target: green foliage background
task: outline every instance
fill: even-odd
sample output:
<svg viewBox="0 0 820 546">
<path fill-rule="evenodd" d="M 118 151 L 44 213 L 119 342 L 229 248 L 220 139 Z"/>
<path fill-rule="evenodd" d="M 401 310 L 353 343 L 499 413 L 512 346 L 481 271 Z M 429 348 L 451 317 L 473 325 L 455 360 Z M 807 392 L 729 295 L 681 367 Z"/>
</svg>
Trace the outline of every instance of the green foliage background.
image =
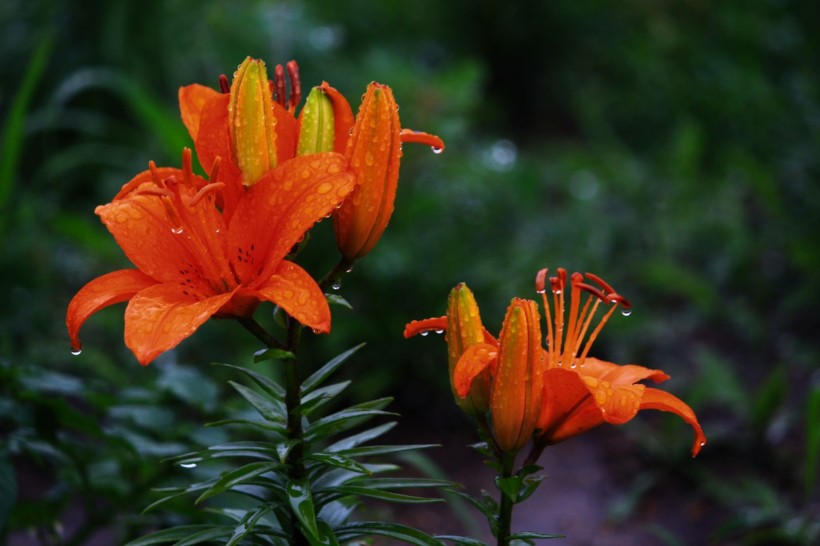
<svg viewBox="0 0 820 546">
<path fill-rule="evenodd" d="M 718 542 L 808 544 L 820 536 L 817 477 L 820 448 L 820 376 L 816 338 L 820 259 L 820 42 L 818 5 L 800 0 L 612 2 L 366 1 L 95 1 L 8 0 L 0 5 L 0 378 L 0 526 L 13 541 L 33 532 L 42 544 L 85 544 L 105 528 L 120 540 L 164 519 L 197 519 L 182 502 L 173 515 L 136 517 L 152 498 L 148 489 L 173 477 L 158 459 L 219 438 L 199 424 L 223 415 L 234 402 L 225 386 L 226 372 L 206 365 L 213 360 L 247 364 L 257 345 L 236 324 L 215 321 L 150 368 L 141 369 L 122 344 L 122 307 L 105 311 L 85 325 L 83 356 L 70 356 L 63 318 L 67 301 L 88 279 L 129 264 L 92 211 L 151 161 L 176 166 L 188 137 L 177 115 L 176 89 L 192 82 L 211 84 L 250 54 L 273 64 L 296 58 L 306 87 L 327 80 L 354 102 L 371 79 L 393 86 L 405 126 L 440 134 L 449 146 L 443 155 L 406 145 L 396 212 L 377 250 L 357 265 L 340 290 L 355 310 L 335 309 L 333 335 L 310 340 L 309 354 L 317 363 L 364 340 L 351 397 L 396 394 L 406 426 L 442 435 L 468 428 L 449 399 L 442 342 L 401 339 L 407 321 L 442 314 L 449 288 L 463 280 L 475 291 L 488 327 L 496 331 L 511 296 L 531 296 L 536 269 L 559 266 L 598 273 L 633 302 L 633 316 L 613 321 L 596 346 L 598 357 L 660 368 L 674 376 L 668 388 L 695 407 L 711 443 L 694 464 L 686 459 L 690 432 L 674 420 L 644 415 L 614 435 L 593 437 L 604 460 L 608 450 L 643 457 L 637 475 L 615 460 L 606 463 L 623 477 L 624 493 L 613 500 L 610 525 L 638 526 L 641 506 L 673 485 L 686 484 L 685 505 L 707 511 L 696 531 L 656 527 L 652 536 L 666 544 Z M 330 226 L 321 225 L 306 252 L 318 275 L 335 260 Z"/>
</svg>

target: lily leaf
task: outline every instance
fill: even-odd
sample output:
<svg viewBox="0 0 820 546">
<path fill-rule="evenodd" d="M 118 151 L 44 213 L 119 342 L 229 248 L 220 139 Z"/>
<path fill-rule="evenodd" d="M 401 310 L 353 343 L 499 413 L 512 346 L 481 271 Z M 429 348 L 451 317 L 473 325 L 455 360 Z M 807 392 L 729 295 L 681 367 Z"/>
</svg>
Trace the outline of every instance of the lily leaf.
<svg viewBox="0 0 820 546">
<path fill-rule="evenodd" d="M 285 400 L 285 391 L 283 387 L 269 378 L 253 370 L 243 367 L 225 363 L 214 363 L 213 365 L 223 366 L 235 369 L 240 371 L 257 383 L 263 390 L 278 400 L 283 401 Z"/>
<path fill-rule="evenodd" d="M 557 534 L 552 534 L 529 532 L 522 532 L 510 535 L 510 540 L 535 540 L 548 539 L 565 538 L 565 535 Z"/>
<path fill-rule="evenodd" d="M 296 355 L 292 352 L 281 349 L 273 348 L 264 348 L 255 352 L 253 358 L 253 362 L 257 363 L 269 360 L 291 361 L 296 359 Z"/>
<path fill-rule="evenodd" d="M 324 464 L 340 468 L 361 474 L 370 474 L 370 471 L 366 467 L 354 460 L 341 454 L 325 453 L 312 453 L 307 458 Z"/>
<path fill-rule="evenodd" d="M 330 415 L 316 421 L 307 428 L 305 436 L 308 441 L 312 441 L 324 437 L 330 436 L 357 426 L 372 417 L 385 415 L 390 416 L 395 416 L 395 413 L 383 411 L 379 409 L 359 409 L 349 408 Z"/>
<path fill-rule="evenodd" d="M 396 426 L 397 422 L 393 421 L 372 428 L 340 440 L 329 446 L 324 450 L 327 452 L 341 452 L 345 450 L 353 448 L 381 436 Z"/>
<path fill-rule="evenodd" d="M 288 500 L 294 514 L 295 514 L 305 530 L 313 539 L 319 540 L 320 538 L 315 509 L 311 494 L 310 484 L 308 480 L 299 480 L 289 481 L 286 487 Z"/>
<path fill-rule="evenodd" d="M 285 406 L 279 400 L 269 400 L 263 397 L 255 391 L 245 386 L 229 380 L 229 384 L 243 396 L 259 413 L 264 418 L 269 421 L 280 423 L 287 423 L 287 415 Z"/>
<path fill-rule="evenodd" d="M 410 504 L 416 504 L 444 502 L 445 499 L 414 496 L 410 495 L 395 493 L 388 491 L 363 486 L 341 485 L 333 488 L 331 491 L 339 493 L 343 496 L 352 495 L 364 497 L 368 497 L 391 502 Z"/>
<path fill-rule="evenodd" d="M 332 359 L 319 369 L 304 380 L 301 386 L 302 397 L 316 388 L 344 363 L 347 359 L 364 346 L 364 342 L 340 354 Z"/>
<path fill-rule="evenodd" d="M 205 532 L 214 531 L 214 526 L 209 524 L 199 524 L 195 525 L 184 525 L 155 532 L 148 535 L 127 543 L 125 546 L 150 546 L 184 539 Z"/>
<path fill-rule="evenodd" d="M 301 413 L 307 416 L 318 408 L 331 400 L 346 389 L 352 381 L 348 380 L 313 390 L 302 398 Z"/>
<path fill-rule="evenodd" d="M 418 546 L 441 546 L 445 543 L 423 532 L 408 526 L 375 521 L 373 522 L 356 522 L 337 528 L 336 533 L 337 538 L 342 542 L 359 537 L 371 535 L 377 535 L 382 536 Z"/>
<path fill-rule="evenodd" d="M 485 542 L 472 538 L 454 535 L 435 535 L 435 539 L 444 540 L 455 543 L 461 546 L 489 546 Z"/>
<path fill-rule="evenodd" d="M 243 483 L 265 473 L 276 470 L 280 465 L 279 463 L 259 462 L 253 462 L 226 473 L 220 476 L 216 483 L 199 496 L 195 502 L 197 504 L 209 498 L 231 489 L 236 485 Z"/>
</svg>

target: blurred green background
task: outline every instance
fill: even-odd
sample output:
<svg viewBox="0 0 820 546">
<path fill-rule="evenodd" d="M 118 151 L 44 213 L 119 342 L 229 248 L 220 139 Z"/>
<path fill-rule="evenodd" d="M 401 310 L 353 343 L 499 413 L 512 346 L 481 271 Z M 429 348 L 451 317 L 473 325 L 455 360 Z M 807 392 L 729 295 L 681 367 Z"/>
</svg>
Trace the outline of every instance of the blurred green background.
<svg viewBox="0 0 820 546">
<path fill-rule="evenodd" d="M 596 272 L 632 301 L 635 313 L 613 319 L 592 351 L 601 358 L 663 369 L 673 377 L 666 388 L 693 405 L 710 441 L 698 459 L 689 459 L 690 429 L 673 417 L 643 414 L 624 427 L 599 430 L 548 451 L 541 461 L 550 480 L 529 508 L 528 530 L 568 533 L 567 544 L 633 543 L 638 544 L 811 544 L 820 539 L 820 378 L 817 307 L 820 302 L 820 34 L 820 4 L 800 0 L 560 1 L 417 0 L 404 2 L 150 0 L 92 1 L 6 0 L 0 6 L 0 540 L 15 545 L 116 544 L 156 526 L 203 518 L 188 499 L 166 512 L 138 515 L 156 496 L 150 489 L 180 477 L 161 458 L 225 438 L 226 431 L 201 428 L 238 404 L 224 382 L 234 376 L 208 362 L 248 364 L 258 344 L 233 322 L 213 322 L 148 368 L 141 368 L 122 344 L 122 305 L 98 314 L 83 328 L 83 355 L 71 357 L 63 323 L 66 303 L 86 281 L 129 264 L 93 212 L 150 161 L 175 167 L 189 139 L 178 117 L 177 89 L 195 81 L 213 86 L 248 54 L 275 63 L 298 59 L 305 88 L 327 79 L 356 106 L 367 83 L 375 79 L 394 88 L 404 126 L 440 134 L 448 145 L 441 156 L 419 146 L 406 146 L 396 212 L 381 243 L 344 280 L 340 292 L 355 309 L 335 308 L 333 334 L 307 340 L 306 354 L 315 364 L 362 341 L 369 343 L 347 370 L 356 380 L 351 399 L 394 394 L 402 418 L 396 440 L 438 441 L 446 446 L 430 455 L 445 470 L 480 483 L 479 456 L 462 447 L 474 438 L 450 399 L 442 340 L 401 338 L 406 321 L 443 314 L 449 288 L 465 280 L 477 295 L 487 327 L 496 332 L 511 296 L 533 297 L 533 274 L 543 266 Z M 336 261 L 329 224 L 319 226 L 306 253 L 311 270 L 319 275 Z M 560 485 L 565 473 L 599 478 Z M 576 511 L 573 518 L 557 517 L 562 506 Z"/>
</svg>

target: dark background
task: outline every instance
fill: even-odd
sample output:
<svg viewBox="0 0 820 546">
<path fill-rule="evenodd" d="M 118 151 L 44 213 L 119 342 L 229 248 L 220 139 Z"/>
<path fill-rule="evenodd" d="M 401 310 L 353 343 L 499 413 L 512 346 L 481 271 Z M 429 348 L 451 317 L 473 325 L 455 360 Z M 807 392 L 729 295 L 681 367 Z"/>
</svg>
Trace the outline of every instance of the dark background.
<svg viewBox="0 0 820 546">
<path fill-rule="evenodd" d="M 178 117 L 177 89 L 194 81 L 214 86 L 249 54 L 273 64 L 298 59 L 305 89 L 327 79 L 356 106 L 369 80 L 393 87 L 404 126 L 440 134 L 448 144 L 444 154 L 406 145 L 395 216 L 378 246 L 344 280 L 340 292 L 355 309 L 334 308 L 334 333 L 305 343 L 311 366 L 361 341 L 368 343 L 349 366 L 351 402 L 392 394 L 403 417 L 393 440 L 445 443 L 427 455 L 472 491 L 492 487 L 490 473 L 465 445 L 476 440 L 450 398 L 442 339 L 400 337 L 406 321 L 443 314 L 449 288 L 466 280 L 479 300 L 486 325 L 496 333 L 511 296 L 532 297 L 534 273 L 543 266 L 596 272 L 632 301 L 635 313 L 611 320 L 592 353 L 604 359 L 663 369 L 674 378 L 664 387 L 692 404 L 710 441 L 698 459 L 689 458 L 690 429 L 677 418 L 645 412 L 623 428 L 605 427 L 549 450 L 541 460 L 550 479 L 519 512 L 519 528 L 568 534 L 567 544 L 811 544 L 820 537 L 817 473 L 820 448 L 820 379 L 817 342 L 820 253 L 820 162 L 820 9 L 814 1 L 554 1 L 287 2 L 6 0 L 0 6 L 0 516 L 9 544 L 116 544 L 160 524 L 202 519 L 188 499 L 164 513 L 139 514 L 156 496 L 150 489 L 179 477 L 161 458 L 224 439 L 225 431 L 201 428 L 239 403 L 225 381 L 236 377 L 208 362 L 248 363 L 258 344 L 236 324 L 213 321 L 149 368 L 141 368 L 122 343 L 122 305 L 97 314 L 83 329 L 85 351 L 71 357 L 63 319 L 68 300 L 87 280 L 129 264 L 93 212 L 151 160 L 176 167 L 188 137 Z M 316 229 L 305 257 L 317 276 L 336 261 L 329 223 Z M 406 509 L 395 517 L 414 519 L 432 533 L 460 524 L 464 517 Z"/>
</svg>

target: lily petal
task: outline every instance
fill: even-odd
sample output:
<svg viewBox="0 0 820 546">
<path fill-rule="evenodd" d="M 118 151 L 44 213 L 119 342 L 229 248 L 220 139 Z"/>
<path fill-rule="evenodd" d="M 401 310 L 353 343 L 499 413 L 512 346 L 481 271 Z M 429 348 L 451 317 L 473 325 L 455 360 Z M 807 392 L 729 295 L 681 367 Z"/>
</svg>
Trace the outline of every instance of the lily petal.
<svg viewBox="0 0 820 546">
<path fill-rule="evenodd" d="M 287 260 L 283 260 L 272 277 L 261 287 L 256 291 L 261 298 L 272 302 L 283 308 L 289 315 L 302 324 L 312 328 L 317 333 L 329 333 L 331 328 L 331 314 L 327 300 L 317 283 L 306 271 L 296 264 Z"/>
<path fill-rule="evenodd" d="M 324 81 L 320 87 L 325 92 L 332 103 L 334 112 L 334 151 L 344 154 L 350 137 L 350 131 L 354 124 L 355 120 L 352 109 L 348 101 L 341 93 Z"/>
<path fill-rule="evenodd" d="M 694 458 L 706 443 L 706 438 L 694 412 L 686 403 L 668 392 L 652 388 L 647 388 L 644 392 L 640 405 L 640 409 L 652 409 L 674 413 L 680 417 L 694 429 L 695 433 L 695 437 L 691 451 Z"/>
<path fill-rule="evenodd" d="M 203 107 L 209 100 L 219 95 L 219 92 L 209 87 L 199 84 L 194 84 L 180 87 L 178 94 L 181 116 L 182 120 L 188 131 L 193 141 L 196 142 L 200 124 L 200 118 Z"/>
<path fill-rule="evenodd" d="M 108 306 L 129 300 L 138 292 L 158 283 L 157 281 L 138 270 L 132 269 L 113 271 L 89 282 L 73 297 L 68 306 L 66 317 L 66 324 L 73 350 L 80 350 L 79 331 L 86 320 L 98 311 Z"/>
<path fill-rule="evenodd" d="M 478 343 L 468 348 L 462 355 L 455 367 L 453 377 L 453 385 L 458 395 L 463 398 L 469 394 L 474 379 L 483 372 L 491 367 L 498 355 L 498 348 L 494 345 L 483 343 Z"/>
<path fill-rule="evenodd" d="M 353 189 L 354 184 L 353 175 L 346 169 L 347 163 L 342 155 L 331 152 L 298 157 L 289 161 L 262 177 L 239 203 L 229 226 L 230 255 L 237 275 L 243 283 L 251 283 L 248 287 L 256 289 L 273 275 L 278 264 L 292 248 L 314 224 L 331 213 Z"/>
<path fill-rule="evenodd" d="M 600 410 L 595 404 L 589 389 L 585 384 L 580 375 L 573 370 L 558 368 L 545 370 L 543 378 L 544 388 L 542 402 L 542 410 L 538 420 L 536 428 L 541 431 L 539 435 L 552 444 L 576 435 L 604 422 Z"/>
<path fill-rule="evenodd" d="M 637 383 L 639 381 L 649 379 L 657 384 L 670 378 L 666 373 L 660 370 L 651 369 L 641 366 L 632 364 L 620 365 L 604 361 L 591 357 L 587 357 L 584 362 L 580 371 L 584 375 L 588 375 L 602 381 L 607 381 L 614 385 L 625 385 Z"/>
<path fill-rule="evenodd" d="M 160 354 L 175 347 L 183 340 L 190 336 L 206 321 L 231 299 L 233 292 L 228 292 L 204 299 L 199 299 L 186 290 L 186 286 L 175 284 L 158 284 L 142 290 L 132 298 L 125 312 L 125 342 L 142 365 L 147 365 Z"/>
</svg>

